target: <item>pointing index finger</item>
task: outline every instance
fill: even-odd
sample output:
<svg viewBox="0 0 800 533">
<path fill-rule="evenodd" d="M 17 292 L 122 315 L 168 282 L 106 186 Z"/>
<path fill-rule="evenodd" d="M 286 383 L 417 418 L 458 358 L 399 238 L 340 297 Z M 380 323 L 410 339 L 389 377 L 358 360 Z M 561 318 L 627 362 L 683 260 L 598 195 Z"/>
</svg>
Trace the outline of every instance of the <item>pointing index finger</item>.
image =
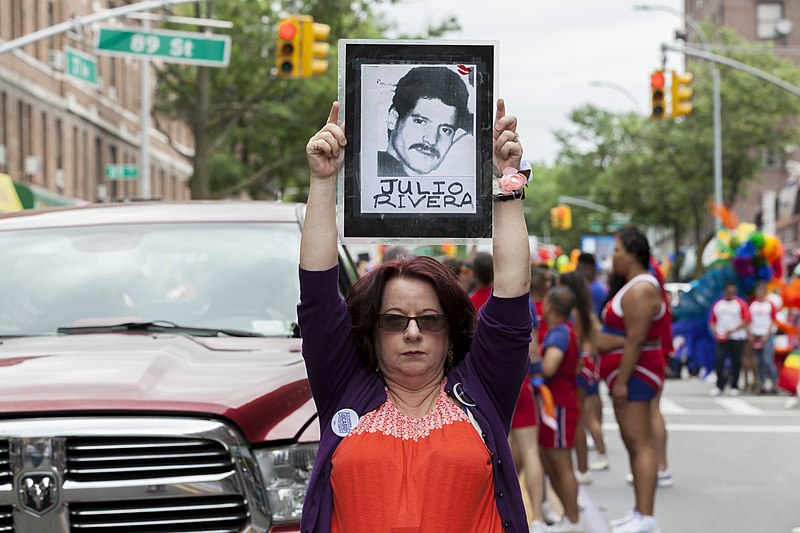
<svg viewBox="0 0 800 533">
<path fill-rule="evenodd" d="M 496 124 L 500 119 L 504 117 L 506 113 L 504 100 L 501 97 L 497 102 L 497 108 L 495 120 Z"/>
<path fill-rule="evenodd" d="M 334 101 L 333 103 L 326 123 L 338 124 L 338 120 L 340 104 L 338 101 Z"/>
</svg>

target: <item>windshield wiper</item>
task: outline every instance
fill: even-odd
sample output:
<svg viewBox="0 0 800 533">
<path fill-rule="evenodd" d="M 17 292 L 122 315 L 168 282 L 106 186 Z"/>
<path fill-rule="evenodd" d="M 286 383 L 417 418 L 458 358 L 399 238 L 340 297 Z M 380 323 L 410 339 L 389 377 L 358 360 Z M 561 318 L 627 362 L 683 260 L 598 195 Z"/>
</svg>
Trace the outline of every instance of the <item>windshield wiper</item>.
<svg viewBox="0 0 800 533">
<path fill-rule="evenodd" d="M 193 336 L 204 337 L 217 337 L 222 335 L 233 337 L 264 337 L 264 335 L 250 331 L 230 329 L 212 328 L 203 328 L 180 325 L 164 320 L 145 322 L 132 322 L 110 325 L 59 327 L 56 333 L 66 335 L 100 333 L 131 332 L 166 333 L 181 333 Z"/>
</svg>

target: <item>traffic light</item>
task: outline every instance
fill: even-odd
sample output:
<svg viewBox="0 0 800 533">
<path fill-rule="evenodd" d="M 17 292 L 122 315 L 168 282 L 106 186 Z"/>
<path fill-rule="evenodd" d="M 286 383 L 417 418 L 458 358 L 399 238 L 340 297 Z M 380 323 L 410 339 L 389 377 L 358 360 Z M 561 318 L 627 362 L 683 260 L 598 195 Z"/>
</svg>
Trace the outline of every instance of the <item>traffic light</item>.
<svg viewBox="0 0 800 533">
<path fill-rule="evenodd" d="M 556 208 L 559 210 L 560 228 L 563 230 L 569 230 L 572 225 L 571 208 L 567 205 L 560 205 Z"/>
<path fill-rule="evenodd" d="M 281 78 L 296 78 L 301 77 L 302 73 L 301 55 L 302 35 L 302 17 L 297 15 L 290 15 L 285 18 L 280 20 L 277 29 L 277 38 L 275 50 L 277 76 Z"/>
<path fill-rule="evenodd" d="M 551 226 L 556 229 L 560 228 L 560 220 L 558 214 L 558 207 L 554 207 L 550 209 L 551 222 Z"/>
<path fill-rule="evenodd" d="M 309 17 L 303 21 L 302 36 L 301 61 L 302 76 L 307 77 L 325 74 L 329 66 L 328 55 L 330 50 L 330 46 L 327 40 L 330 34 L 330 26 L 314 22 L 313 18 Z"/>
<path fill-rule="evenodd" d="M 651 100 L 652 104 L 651 109 L 651 119 L 658 120 L 662 120 L 666 118 L 665 81 L 664 70 L 656 70 L 651 75 Z"/>
<path fill-rule="evenodd" d="M 560 204 L 550 209 L 551 221 L 551 226 L 556 229 L 569 230 L 572 225 L 571 209 L 568 205 Z"/>
<path fill-rule="evenodd" d="M 671 88 L 672 98 L 672 118 L 683 116 L 688 116 L 692 113 L 693 107 L 692 103 L 693 91 L 691 84 L 693 80 L 693 75 L 689 73 L 680 74 L 674 71 L 672 73 L 672 84 Z"/>
</svg>

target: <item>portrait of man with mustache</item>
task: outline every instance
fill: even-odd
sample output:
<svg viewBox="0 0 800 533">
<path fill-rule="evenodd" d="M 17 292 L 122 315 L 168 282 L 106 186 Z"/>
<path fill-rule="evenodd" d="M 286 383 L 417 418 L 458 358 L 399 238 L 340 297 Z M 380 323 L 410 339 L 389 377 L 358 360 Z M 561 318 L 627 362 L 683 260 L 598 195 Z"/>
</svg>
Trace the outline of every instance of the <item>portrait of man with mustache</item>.
<svg viewBox="0 0 800 533">
<path fill-rule="evenodd" d="M 471 130 L 471 114 L 468 107 L 469 93 L 465 83 L 458 74 L 446 67 L 413 67 L 397 83 L 387 119 L 388 141 L 386 151 L 379 151 L 377 163 L 379 177 L 392 177 L 430 175 L 439 168 L 454 142 L 458 129 Z"/>
</svg>

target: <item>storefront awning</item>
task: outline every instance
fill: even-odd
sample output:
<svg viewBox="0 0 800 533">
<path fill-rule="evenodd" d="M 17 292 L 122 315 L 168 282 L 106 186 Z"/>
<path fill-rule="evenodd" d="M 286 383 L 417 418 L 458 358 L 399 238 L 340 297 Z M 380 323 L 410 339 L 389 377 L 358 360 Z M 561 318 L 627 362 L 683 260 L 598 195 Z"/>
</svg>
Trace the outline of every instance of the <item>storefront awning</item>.
<svg viewBox="0 0 800 533">
<path fill-rule="evenodd" d="M 13 212 L 24 209 L 16 189 L 12 178 L 6 174 L 0 174 L 0 213 Z"/>
</svg>

